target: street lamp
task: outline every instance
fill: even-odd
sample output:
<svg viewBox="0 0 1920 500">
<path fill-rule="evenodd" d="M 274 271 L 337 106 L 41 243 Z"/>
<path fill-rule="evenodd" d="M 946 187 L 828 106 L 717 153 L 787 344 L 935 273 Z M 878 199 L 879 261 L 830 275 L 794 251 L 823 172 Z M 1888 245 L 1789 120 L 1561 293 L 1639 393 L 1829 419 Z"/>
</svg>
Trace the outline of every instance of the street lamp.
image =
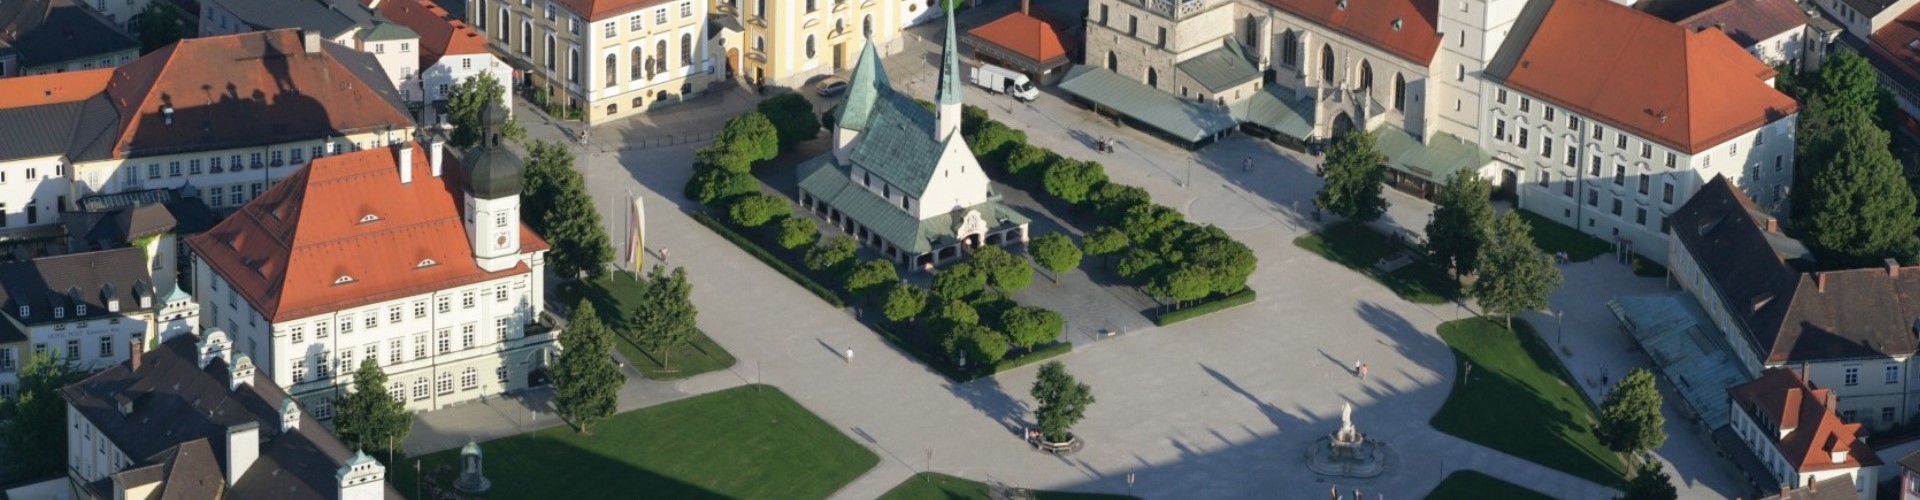
<svg viewBox="0 0 1920 500">
<path fill-rule="evenodd" d="M 1556 343 L 1561 344 L 1564 348 L 1563 335 L 1563 322 L 1564 310 L 1554 309 L 1553 312 L 1556 318 Z"/>
</svg>

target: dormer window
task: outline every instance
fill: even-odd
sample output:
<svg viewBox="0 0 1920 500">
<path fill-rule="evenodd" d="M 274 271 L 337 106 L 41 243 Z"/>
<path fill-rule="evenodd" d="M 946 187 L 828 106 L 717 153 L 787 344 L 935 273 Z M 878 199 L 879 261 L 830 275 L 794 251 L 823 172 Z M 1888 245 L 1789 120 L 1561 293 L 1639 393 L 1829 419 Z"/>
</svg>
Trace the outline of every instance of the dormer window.
<svg viewBox="0 0 1920 500">
<path fill-rule="evenodd" d="M 110 312 L 117 312 L 120 310 L 119 303 L 118 299 L 114 299 L 108 301 L 107 305 Z"/>
<path fill-rule="evenodd" d="M 359 223 L 367 223 L 374 222 L 380 220 L 380 217 L 374 214 L 369 213 L 364 215 L 359 219 Z"/>
<path fill-rule="evenodd" d="M 419 261 L 415 268 L 424 268 L 433 266 L 438 265 L 436 261 L 430 258 Z"/>
<path fill-rule="evenodd" d="M 342 285 L 351 283 L 355 281 L 353 277 L 346 275 L 342 275 L 335 279 L 333 283 L 335 285 Z"/>
<path fill-rule="evenodd" d="M 151 297 L 147 296 L 143 296 L 140 298 L 141 308 L 152 308 L 152 301 Z"/>
<path fill-rule="evenodd" d="M 18 313 L 21 318 L 26 318 L 30 316 L 30 306 L 26 305 L 21 305 L 23 306 L 19 306 Z"/>
<path fill-rule="evenodd" d="M 76 307 L 76 316 L 83 316 L 87 314 L 87 304 L 77 304 Z"/>
<path fill-rule="evenodd" d="M 57 320 L 65 317 L 65 307 L 55 307 L 54 312 L 54 316 Z"/>
</svg>

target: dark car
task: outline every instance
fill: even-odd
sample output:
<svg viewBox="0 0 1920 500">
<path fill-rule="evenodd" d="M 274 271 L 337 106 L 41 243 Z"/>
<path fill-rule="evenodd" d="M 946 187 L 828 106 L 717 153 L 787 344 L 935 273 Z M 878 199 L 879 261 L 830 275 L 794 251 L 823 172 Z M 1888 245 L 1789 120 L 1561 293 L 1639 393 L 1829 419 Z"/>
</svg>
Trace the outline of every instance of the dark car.
<svg viewBox="0 0 1920 500">
<path fill-rule="evenodd" d="M 817 94 L 824 97 L 833 97 L 838 95 L 845 91 L 849 85 L 848 81 L 837 77 L 830 77 L 821 81 L 816 84 Z"/>
</svg>

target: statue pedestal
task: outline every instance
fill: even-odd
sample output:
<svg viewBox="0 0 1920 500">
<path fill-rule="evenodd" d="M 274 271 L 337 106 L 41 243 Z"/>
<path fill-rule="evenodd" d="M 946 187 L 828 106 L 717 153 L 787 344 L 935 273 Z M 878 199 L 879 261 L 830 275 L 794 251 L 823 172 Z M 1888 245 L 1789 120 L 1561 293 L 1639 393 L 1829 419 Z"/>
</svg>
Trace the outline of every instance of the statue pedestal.
<svg viewBox="0 0 1920 500">
<path fill-rule="evenodd" d="M 1317 474 L 1357 478 L 1367 478 L 1376 477 L 1384 473 L 1387 469 L 1391 451 L 1385 444 L 1372 440 L 1350 440 L 1336 439 L 1336 436 L 1324 436 L 1314 441 L 1307 449 L 1307 464 L 1309 469 Z"/>
</svg>

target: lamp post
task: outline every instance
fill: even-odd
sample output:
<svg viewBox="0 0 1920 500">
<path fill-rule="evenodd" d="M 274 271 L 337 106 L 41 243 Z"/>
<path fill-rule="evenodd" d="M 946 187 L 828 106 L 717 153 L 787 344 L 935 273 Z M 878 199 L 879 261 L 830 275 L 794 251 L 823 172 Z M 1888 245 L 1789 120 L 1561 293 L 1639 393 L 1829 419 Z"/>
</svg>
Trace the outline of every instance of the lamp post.
<svg viewBox="0 0 1920 500">
<path fill-rule="evenodd" d="M 1556 343 L 1560 343 L 1564 349 L 1563 324 L 1564 310 L 1554 309 L 1553 312 L 1556 318 Z"/>
</svg>

